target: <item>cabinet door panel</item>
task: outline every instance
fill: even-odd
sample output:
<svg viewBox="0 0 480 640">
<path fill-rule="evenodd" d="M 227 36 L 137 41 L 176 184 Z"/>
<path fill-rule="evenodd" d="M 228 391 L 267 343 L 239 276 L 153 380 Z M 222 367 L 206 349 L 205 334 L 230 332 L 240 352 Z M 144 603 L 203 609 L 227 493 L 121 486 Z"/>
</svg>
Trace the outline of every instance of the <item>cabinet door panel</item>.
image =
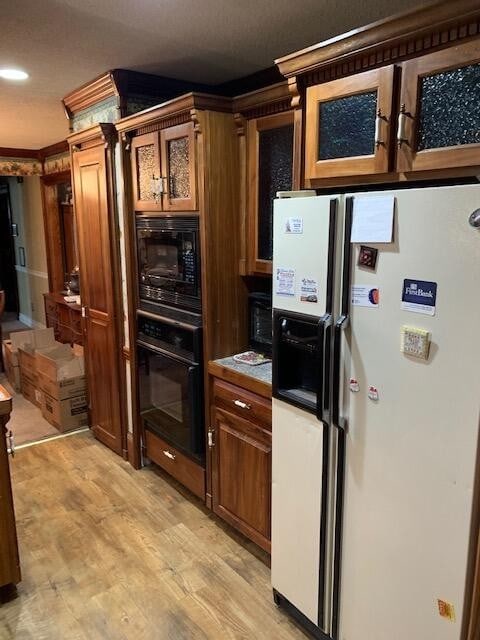
<svg viewBox="0 0 480 640">
<path fill-rule="evenodd" d="M 80 261 L 82 303 L 87 309 L 85 340 L 85 362 L 89 391 L 90 413 L 92 428 L 97 438 L 119 454 L 122 450 L 121 421 L 119 384 L 119 338 L 115 317 L 114 296 L 113 249 L 115 221 L 107 196 L 107 179 L 106 153 L 103 146 L 97 146 L 90 149 L 75 152 L 73 156 L 73 170 L 75 190 L 75 201 Z"/>
<path fill-rule="evenodd" d="M 397 140 L 398 147 L 397 166 L 399 171 L 409 171 L 471 166 L 480 165 L 480 117 L 478 107 L 480 99 L 480 43 L 473 42 L 421 57 L 403 64 L 401 99 L 401 112 L 398 125 Z"/>
<path fill-rule="evenodd" d="M 143 135 L 133 138 L 131 149 L 132 177 L 132 188 L 134 205 L 134 209 L 138 211 L 162 211 L 162 196 L 161 192 L 163 188 L 160 169 L 159 138 L 158 133 L 152 133 Z"/>
<path fill-rule="evenodd" d="M 294 118 L 293 112 L 286 112 L 271 116 L 249 120 L 248 125 L 248 169 L 249 181 L 247 197 L 248 209 L 248 269 L 250 273 L 272 273 L 273 231 L 273 201 L 278 191 L 292 190 Z"/>
<path fill-rule="evenodd" d="M 389 66 L 381 69 L 370 71 L 308 88 L 306 97 L 305 178 L 307 182 L 323 178 L 360 175 L 388 172 L 391 143 L 391 121 L 394 75 L 394 66 Z"/>
<path fill-rule="evenodd" d="M 194 124 L 187 123 L 162 130 L 160 134 L 161 146 L 162 174 L 164 178 L 163 210 L 168 211 L 185 211 L 196 210 L 196 174 Z"/>
<path fill-rule="evenodd" d="M 218 408 L 215 412 L 215 434 L 213 484 L 213 508 L 216 513 L 241 531 L 265 550 L 270 551 L 271 511 L 271 433 L 258 427 L 252 423 Z"/>
</svg>

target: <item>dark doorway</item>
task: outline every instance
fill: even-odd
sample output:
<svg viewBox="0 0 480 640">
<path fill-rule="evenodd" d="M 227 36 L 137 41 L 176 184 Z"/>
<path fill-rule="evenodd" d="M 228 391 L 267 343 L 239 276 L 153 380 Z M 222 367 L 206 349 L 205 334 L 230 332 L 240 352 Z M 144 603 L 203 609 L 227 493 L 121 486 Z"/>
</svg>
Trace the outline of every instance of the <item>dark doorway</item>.
<svg viewBox="0 0 480 640">
<path fill-rule="evenodd" d="M 5 308 L 5 312 L 14 313 L 18 319 L 19 307 L 17 281 L 15 265 L 15 252 L 12 234 L 12 225 L 8 182 L 3 181 L 0 177 L 0 284 L 5 292 L 6 299 Z"/>
</svg>

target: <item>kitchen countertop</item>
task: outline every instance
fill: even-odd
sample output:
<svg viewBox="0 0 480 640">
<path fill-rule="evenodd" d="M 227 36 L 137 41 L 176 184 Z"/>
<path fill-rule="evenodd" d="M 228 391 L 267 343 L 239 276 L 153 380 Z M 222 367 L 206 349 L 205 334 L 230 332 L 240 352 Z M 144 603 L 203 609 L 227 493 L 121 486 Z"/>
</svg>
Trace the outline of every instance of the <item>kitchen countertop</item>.
<svg viewBox="0 0 480 640">
<path fill-rule="evenodd" d="M 271 389 L 272 367 L 271 362 L 253 366 L 237 362 L 231 357 L 226 357 L 209 362 L 209 369 L 210 373 L 227 381 L 245 388 L 248 390 L 258 393 L 264 397 L 271 398 Z"/>
</svg>

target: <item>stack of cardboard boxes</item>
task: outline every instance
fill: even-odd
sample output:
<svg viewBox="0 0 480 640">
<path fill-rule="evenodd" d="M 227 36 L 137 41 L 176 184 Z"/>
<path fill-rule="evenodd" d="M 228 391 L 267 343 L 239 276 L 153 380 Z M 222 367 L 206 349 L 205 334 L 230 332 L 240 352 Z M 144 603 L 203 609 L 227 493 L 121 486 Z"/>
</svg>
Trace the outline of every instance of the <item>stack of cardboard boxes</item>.
<svg viewBox="0 0 480 640">
<path fill-rule="evenodd" d="M 83 355 L 75 352 L 69 345 L 58 344 L 51 349 L 37 352 L 36 357 L 38 387 L 41 395 L 41 408 L 43 417 L 60 431 L 64 431 L 88 425 L 88 407 Z"/>
<path fill-rule="evenodd" d="M 18 358 L 18 351 L 13 345 L 11 340 L 4 340 L 2 346 L 2 357 L 6 375 L 8 380 L 14 391 L 20 391 L 20 370 Z"/>
<path fill-rule="evenodd" d="M 8 379 L 16 391 L 20 387 L 23 396 L 40 408 L 44 418 L 61 432 L 88 425 L 88 406 L 83 354 L 83 348 L 75 346 L 72 350 L 70 346 L 55 341 L 53 329 L 21 332 L 11 334 L 11 339 L 3 344 L 4 361 Z"/>
</svg>

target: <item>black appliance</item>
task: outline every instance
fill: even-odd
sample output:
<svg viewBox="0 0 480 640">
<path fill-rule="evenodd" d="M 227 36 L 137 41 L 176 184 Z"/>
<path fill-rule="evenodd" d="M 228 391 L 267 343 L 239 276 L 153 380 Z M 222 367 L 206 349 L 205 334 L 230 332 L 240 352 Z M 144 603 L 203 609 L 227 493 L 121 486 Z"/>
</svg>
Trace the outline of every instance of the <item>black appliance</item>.
<svg viewBox="0 0 480 640">
<path fill-rule="evenodd" d="M 320 418 L 329 410 L 329 397 L 328 393 L 330 372 L 330 354 L 327 346 L 332 326 L 324 320 L 326 316 L 319 317 L 275 309 L 273 316 L 273 347 L 274 355 L 272 369 L 272 396 L 315 414 Z"/>
<path fill-rule="evenodd" d="M 272 296 L 268 294 L 260 292 L 254 292 L 249 294 L 249 346 L 256 351 L 267 355 L 271 355 L 272 349 Z"/>
<path fill-rule="evenodd" d="M 199 225 L 198 218 L 193 216 L 146 216 L 137 214 L 136 221 L 138 280 L 140 308 L 146 308 L 144 302 L 170 305 L 197 313 L 201 311 L 200 256 Z"/>
<path fill-rule="evenodd" d="M 145 430 L 152 432 L 197 462 L 204 463 L 205 450 L 204 433 L 202 347 L 201 326 L 192 325 L 169 317 L 161 317 L 138 310 L 138 356 L 140 412 Z"/>
</svg>

